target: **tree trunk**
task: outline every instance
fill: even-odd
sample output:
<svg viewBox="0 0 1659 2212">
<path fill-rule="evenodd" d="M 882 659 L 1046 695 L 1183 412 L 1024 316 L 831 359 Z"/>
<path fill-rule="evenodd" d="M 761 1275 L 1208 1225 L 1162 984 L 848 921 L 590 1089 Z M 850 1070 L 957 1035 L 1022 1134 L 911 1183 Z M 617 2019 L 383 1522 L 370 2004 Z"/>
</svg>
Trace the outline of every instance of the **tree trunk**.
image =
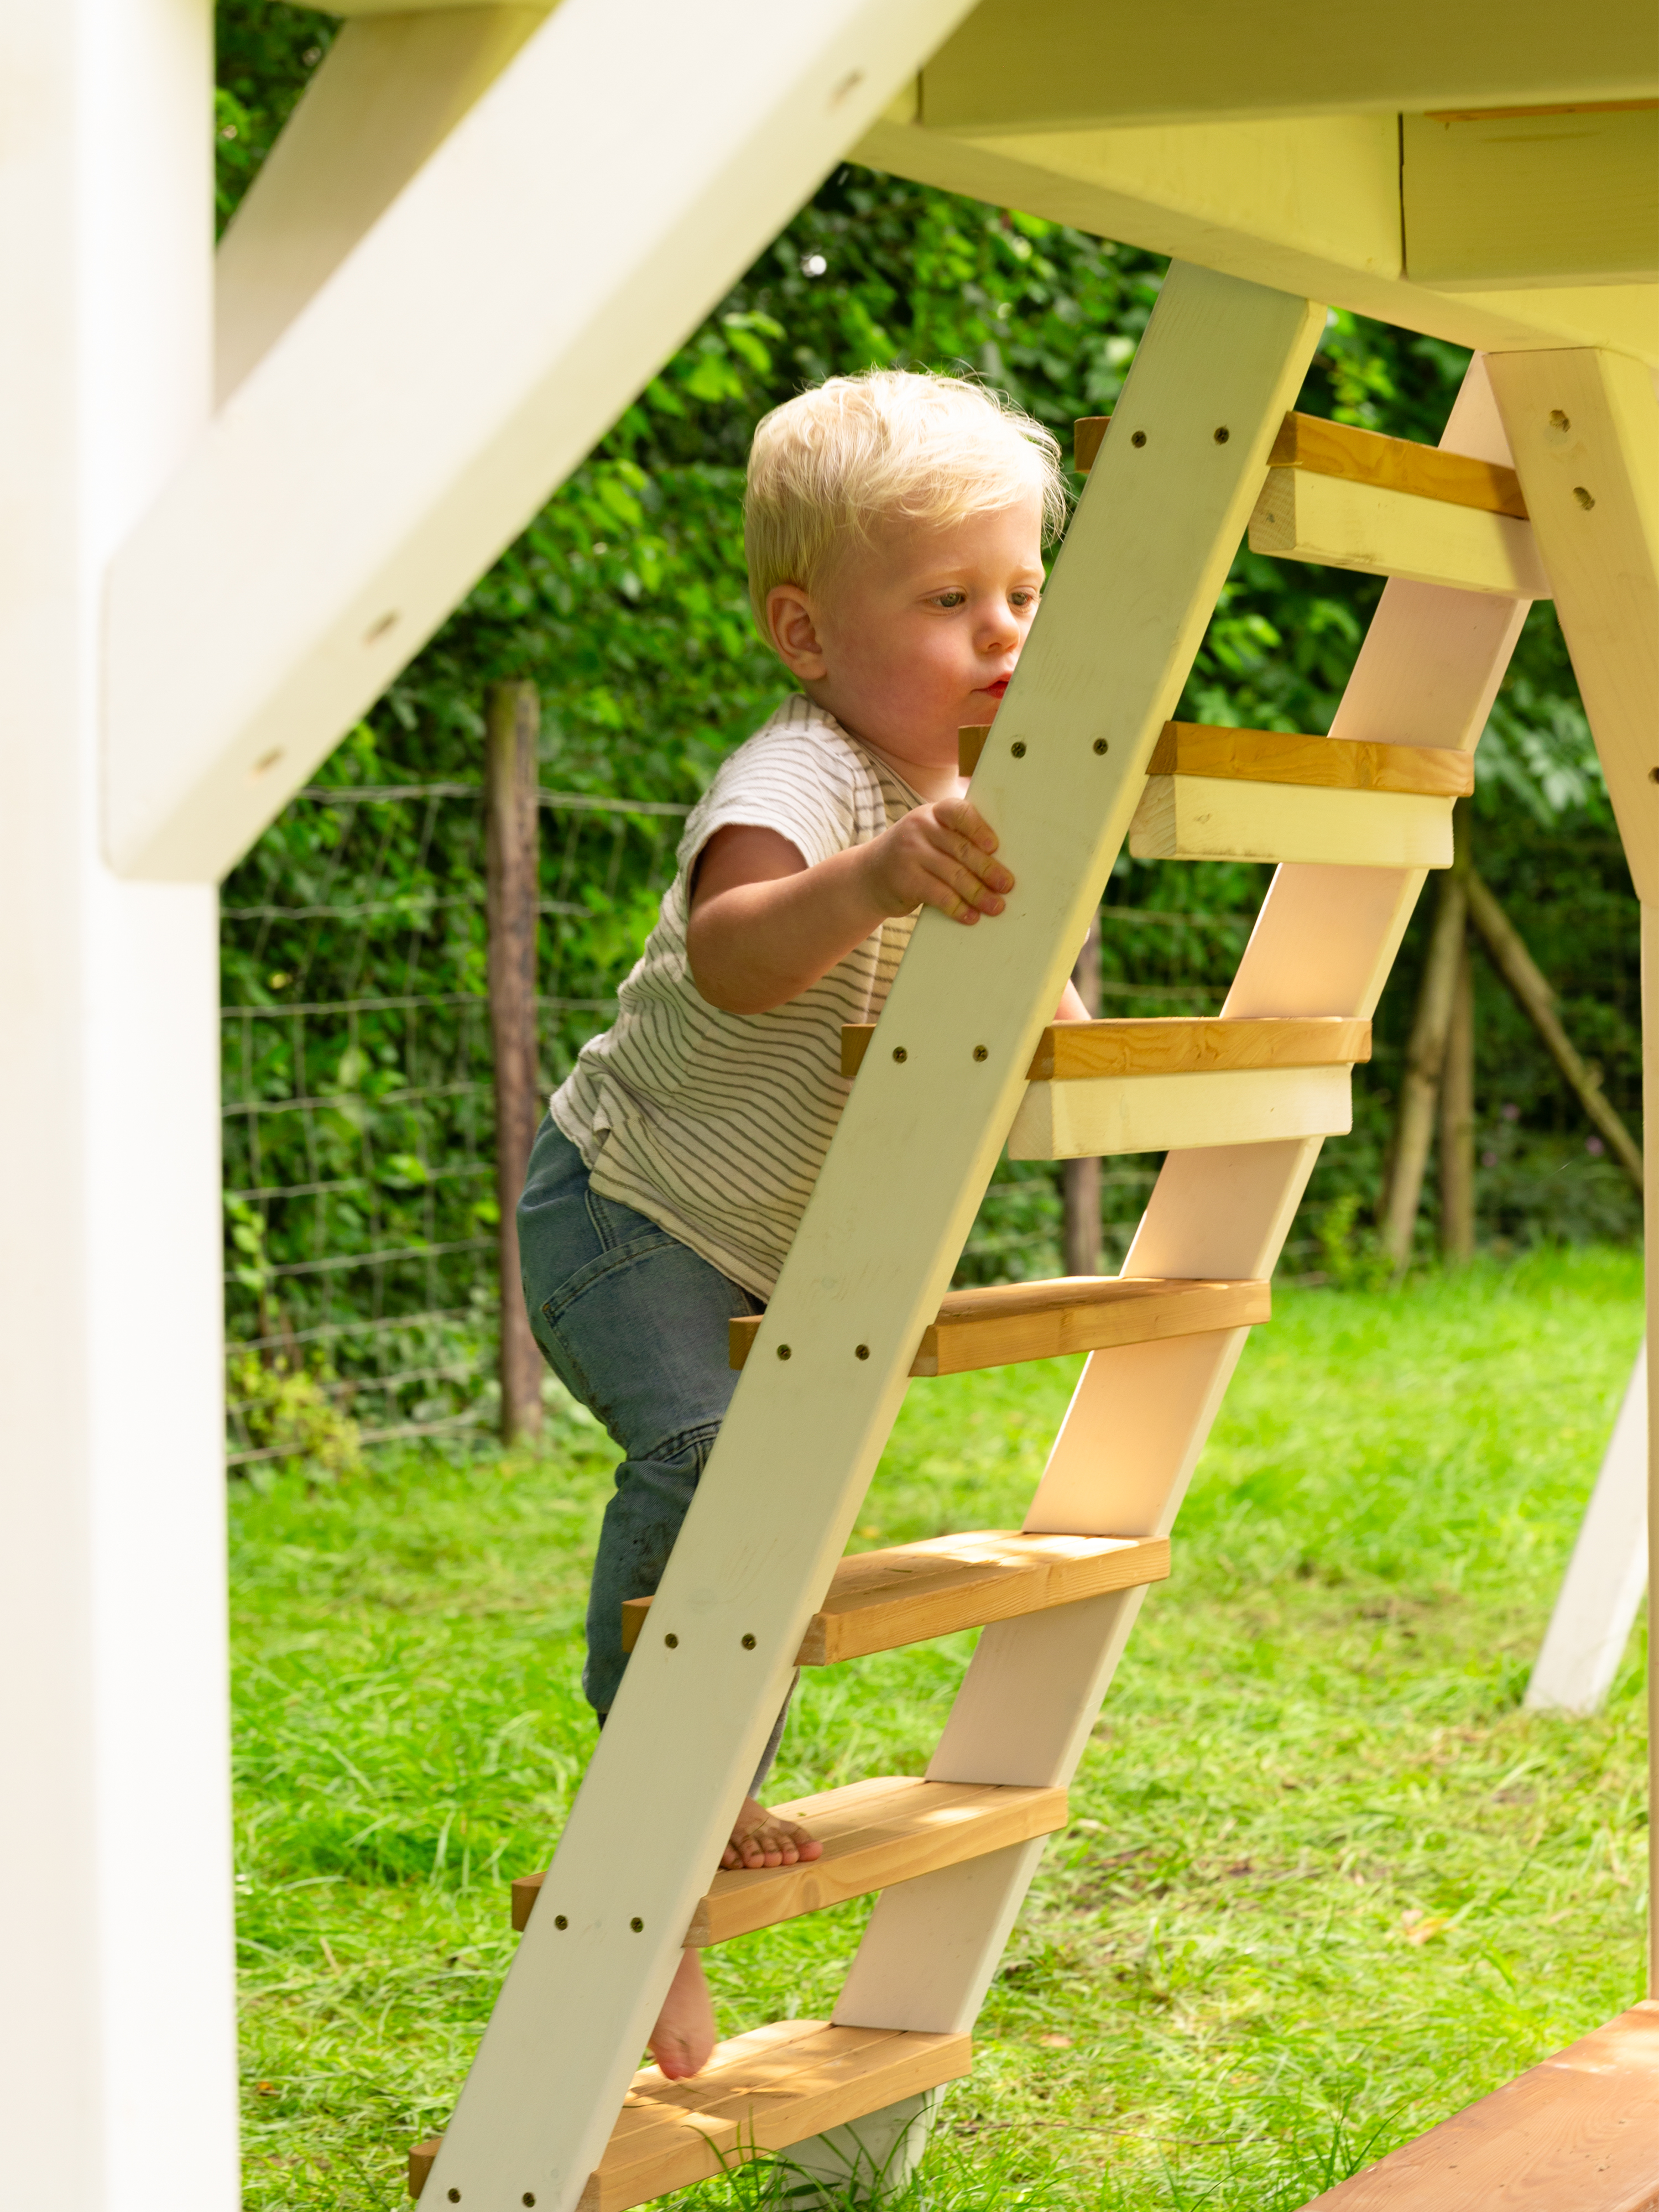
<svg viewBox="0 0 1659 2212">
<path fill-rule="evenodd" d="M 505 1443 L 540 1430 L 542 1359 L 531 1329 L 522 1290 L 514 1215 L 542 1107 L 538 1076 L 537 958 L 539 832 L 537 789 L 539 701 L 536 687 L 527 682 L 492 684 L 488 696 L 486 771 L 488 979 L 495 1077 L 496 1187 L 499 1208 L 501 1436 Z"/>
<path fill-rule="evenodd" d="M 1445 1060 L 1461 951 L 1465 940 L 1468 902 L 1462 877 L 1449 872 L 1443 879 L 1409 1045 L 1398 1114 L 1392 1162 L 1380 1214 L 1382 1243 L 1399 1274 L 1408 1264 L 1434 1123 L 1440 1075 Z"/>
<path fill-rule="evenodd" d="M 1098 1274 L 1101 1268 L 1102 1166 L 1098 1157 L 1068 1160 L 1062 1164 L 1065 1269 L 1069 1275 Z M 1073 980 L 1091 1018 L 1098 1018 L 1100 1009 L 1101 925 L 1097 911 L 1074 968 Z"/>
<path fill-rule="evenodd" d="M 1474 1032 L 1470 954 L 1466 927 L 1459 949 L 1449 1027 L 1440 1091 L 1439 1152 L 1441 1250 L 1446 1261 L 1461 1263 L 1473 1258 L 1475 1243 L 1475 1188 Z"/>
</svg>

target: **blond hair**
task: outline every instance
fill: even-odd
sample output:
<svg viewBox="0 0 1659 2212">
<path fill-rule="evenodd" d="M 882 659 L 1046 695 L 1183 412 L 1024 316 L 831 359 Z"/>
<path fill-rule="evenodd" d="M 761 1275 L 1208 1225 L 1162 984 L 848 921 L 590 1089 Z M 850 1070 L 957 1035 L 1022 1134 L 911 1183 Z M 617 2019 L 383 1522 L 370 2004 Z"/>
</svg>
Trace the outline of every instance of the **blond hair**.
<svg viewBox="0 0 1659 2212">
<path fill-rule="evenodd" d="M 751 600 L 762 634 L 771 642 L 765 602 L 771 589 L 784 582 L 814 590 L 847 540 L 868 542 L 872 525 L 891 517 L 943 526 L 977 513 L 1002 510 L 1036 491 L 1041 498 L 1045 542 L 1060 534 L 1067 507 L 1058 443 L 1049 431 L 1003 396 L 963 377 L 873 368 L 853 376 L 834 377 L 769 411 L 757 428 L 750 454 L 744 501 L 744 543 Z"/>
</svg>

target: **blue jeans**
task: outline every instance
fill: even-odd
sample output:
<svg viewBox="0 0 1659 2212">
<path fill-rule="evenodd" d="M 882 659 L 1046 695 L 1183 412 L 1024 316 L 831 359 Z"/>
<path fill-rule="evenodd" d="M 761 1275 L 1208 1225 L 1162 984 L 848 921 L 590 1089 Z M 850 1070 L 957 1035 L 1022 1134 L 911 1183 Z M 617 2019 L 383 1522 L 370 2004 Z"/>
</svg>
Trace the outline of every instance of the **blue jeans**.
<svg viewBox="0 0 1659 2212">
<path fill-rule="evenodd" d="M 604 1520 L 587 1611 L 584 1692 L 604 1723 L 626 1664 L 621 1638 L 623 1602 L 656 1591 L 738 1378 L 729 1364 L 728 1321 L 763 1311 L 765 1304 L 648 1218 L 592 1189 L 580 1152 L 548 1117 L 538 1133 L 517 1216 L 522 1279 L 532 1326 L 544 1355 L 559 1380 L 598 1417 L 623 1452 Z M 782 1733 L 781 1715 L 762 1774 Z"/>
</svg>

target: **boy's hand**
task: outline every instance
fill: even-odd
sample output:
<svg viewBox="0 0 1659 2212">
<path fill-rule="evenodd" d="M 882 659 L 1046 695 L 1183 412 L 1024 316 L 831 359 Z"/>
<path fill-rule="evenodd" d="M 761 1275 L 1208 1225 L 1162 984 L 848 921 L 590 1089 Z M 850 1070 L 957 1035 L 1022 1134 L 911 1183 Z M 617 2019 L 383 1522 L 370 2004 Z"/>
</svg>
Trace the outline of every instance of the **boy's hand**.
<svg viewBox="0 0 1659 2212">
<path fill-rule="evenodd" d="M 1015 878 L 994 857 L 999 840 L 976 809 L 963 798 L 951 798 L 920 805 L 860 851 L 869 889 L 885 915 L 896 916 L 927 904 L 967 926 L 975 925 L 981 915 L 1000 915 Z"/>
</svg>

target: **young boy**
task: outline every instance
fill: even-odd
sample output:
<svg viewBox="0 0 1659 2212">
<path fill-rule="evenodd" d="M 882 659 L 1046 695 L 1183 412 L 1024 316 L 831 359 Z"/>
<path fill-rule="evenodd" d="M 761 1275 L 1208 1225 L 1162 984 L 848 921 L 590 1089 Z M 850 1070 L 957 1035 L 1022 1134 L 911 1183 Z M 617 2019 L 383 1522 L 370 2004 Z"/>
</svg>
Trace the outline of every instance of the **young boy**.
<svg viewBox="0 0 1659 2212">
<path fill-rule="evenodd" d="M 727 1321 L 764 1310 L 845 1102 L 840 1027 L 878 1015 L 921 906 L 933 905 L 965 927 L 1000 914 L 1013 882 L 957 772 L 958 726 L 993 720 L 1037 607 L 1043 543 L 1065 516 L 1056 442 L 1038 425 L 963 380 L 885 371 L 832 380 L 771 412 L 757 429 L 747 476 L 745 546 L 756 620 L 800 689 L 726 761 L 688 823 L 659 921 L 621 993 L 616 1025 L 586 1046 L 538 1133 L 518 1217 L 526 1293 L 536 1335 L 551 1367 L 623 1446 L 591 1589 L 584 1689 L 603 1723 L 623 1672 L 621 1604 L 655 1591 L 738 1379 L 728 1366 Z M 692 2075 L 707 2062 L 715 2030 L 697 1952 L 687 1951 L 651 2042 L 670 2078 Z M 817 1857 L 822 1847 L 798 1826 L 768 1814 L 750 1793 L 721 1863 L 754 1868 Z M 759 1790 L 782 1731 L 782 1715 L 752 1788 Z M 1060 1018 L 1084 1014 L 1070 986 Z"/>
</svg>

